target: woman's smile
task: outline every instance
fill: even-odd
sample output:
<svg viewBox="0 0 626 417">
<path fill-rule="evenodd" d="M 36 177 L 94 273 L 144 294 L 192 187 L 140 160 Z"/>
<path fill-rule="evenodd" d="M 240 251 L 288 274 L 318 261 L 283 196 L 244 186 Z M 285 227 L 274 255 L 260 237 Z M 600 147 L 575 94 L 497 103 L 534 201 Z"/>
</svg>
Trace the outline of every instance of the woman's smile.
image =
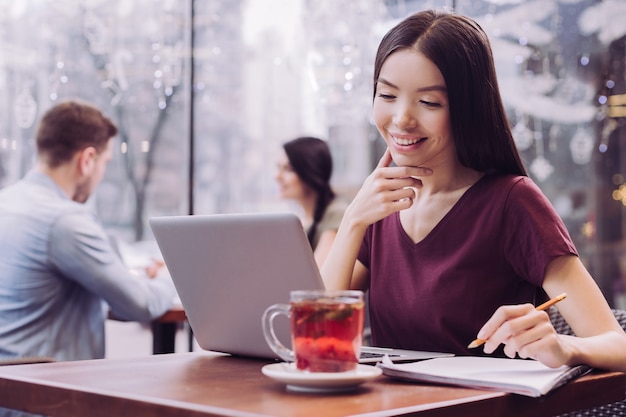
<svg viewBox="0 0 626 417">
<path fill-rule="evenodd" d="M 391 138 L 394 143 L 400 146 L 408 146 L 418 144 L 426 140 L 428 138 L 424 137 L 420 137 L 401 135 L 389 133 Z"/>
</svg>

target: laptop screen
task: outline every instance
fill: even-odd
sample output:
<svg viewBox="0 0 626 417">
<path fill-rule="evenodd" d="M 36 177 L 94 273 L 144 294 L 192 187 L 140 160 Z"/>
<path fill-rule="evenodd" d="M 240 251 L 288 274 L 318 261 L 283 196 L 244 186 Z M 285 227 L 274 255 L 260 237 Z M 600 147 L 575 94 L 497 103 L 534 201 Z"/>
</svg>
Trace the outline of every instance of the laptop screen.
<svg viewBox="0 0 626 417">
<path fill-rule="evenodd" d="M 262 334 L 261 319 L 262 313 L 269 305 L 289 302 L 289 291 L 305 289 L 322 289 L 323 285 L 312 251 L 299 218 L 292 213 L 256 213 L 252 214 L 231 214 L 176 216 L 150 218 L 150 224 L 165 262 L 186 312 L 190 325 L 199 344 L 203 349 L 248 356 L 275 358 L 275 354 L 269 349 Z M 277 319 L 277 336 L 289 347 L 289 324 L 286 318 L 283 323 Z"/>
</svg>

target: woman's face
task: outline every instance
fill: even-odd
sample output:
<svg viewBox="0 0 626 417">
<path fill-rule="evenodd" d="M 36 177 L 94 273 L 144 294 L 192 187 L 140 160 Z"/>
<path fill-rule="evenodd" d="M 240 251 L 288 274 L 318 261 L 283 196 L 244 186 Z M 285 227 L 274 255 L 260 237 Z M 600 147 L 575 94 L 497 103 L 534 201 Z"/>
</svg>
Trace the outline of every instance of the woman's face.
<svg viewBox="0 0 626 417">
<path fill-rule="evenodd" d="M 445 81 L 441 73 L 434 63 L 415 50 L 403 49 L 390 55 L 382 65 L 377 83 L 373 107 L 374 122 L 390 150 L 394 162 L 400 166 L 419 166 L 434 169 L 437 165 L 456 158 L 456 152 L 451 132 L 448 101 Z"/>
<path fill-rule="evenodd" d="M 277 164 L 277 172 L 275 178 L 279 186 L 280 197 L 286 199 L 300 199 L 310 192 L 310 188 L 302 181 L 291 165 L 285 152 L 283 151 L 279 157 Z"/>
</svg>

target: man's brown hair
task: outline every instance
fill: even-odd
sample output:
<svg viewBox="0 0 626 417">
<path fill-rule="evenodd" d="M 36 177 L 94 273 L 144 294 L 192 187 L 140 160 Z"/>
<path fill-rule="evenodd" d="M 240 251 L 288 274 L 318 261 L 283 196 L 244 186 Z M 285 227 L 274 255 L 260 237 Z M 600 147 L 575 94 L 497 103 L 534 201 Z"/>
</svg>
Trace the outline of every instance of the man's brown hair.
<svg viewBox="0 0 626 417">
<path fill-rule="evenodd" d="M 76 100 L 68 100 L 54 106 L 45 113 L 40 122 L 37 133 L 36 142 L 38 155 L 49 167 L 54 168 L 70 160 L 75 153 L 89 147 L 94 147 L 99 154 L 106 148 L 109 140 L 117 134 L 118 130 L 114 123 L 106 117 L 95 107 L 87 103 Z"/>
</svg>

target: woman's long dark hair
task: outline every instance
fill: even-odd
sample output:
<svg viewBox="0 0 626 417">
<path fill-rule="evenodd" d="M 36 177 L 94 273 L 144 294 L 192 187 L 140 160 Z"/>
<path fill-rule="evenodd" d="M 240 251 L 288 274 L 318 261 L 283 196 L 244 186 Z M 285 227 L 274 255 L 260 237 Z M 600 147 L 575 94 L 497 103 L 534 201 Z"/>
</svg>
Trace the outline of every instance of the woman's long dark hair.
<svg viewBox="0 0 626 417">
<path fill-rule="evenodd" d="M 458 158 L 461 164 L 479 172 L 523 175 L 527 174 L 514 142 L 509 122 L 504 109 L 498 86 L 492 51 L 487 36 L 479 25 L 470 18 L 445 12 L 425 11 L 409 16 L 389 31 L 381 41 L 375 58 L 374 79 L 374 98 L 381 68 L 388 57 L 399 50 L 412 49 L 422 54 L 434 63 L 443 75 L 446 85 L 450 110 L 451 127 Z"/>
<path fill-rule="evenodd" d="M 310 243 L 313 244 L 313 239 L 317 230 L 317 227 L 327 208 L 334 198 L 335 194 L 331 187 L 330 182 L 333 166 L 331 153 L 327 142 L 321 139 L 314 137 L 300 137 L 287 142 L 283 146 L 290 164 L 300 179 L 317 193 L 317 200 L 312 224 L 308 230 L 307 235 Z"/>
</svg>

